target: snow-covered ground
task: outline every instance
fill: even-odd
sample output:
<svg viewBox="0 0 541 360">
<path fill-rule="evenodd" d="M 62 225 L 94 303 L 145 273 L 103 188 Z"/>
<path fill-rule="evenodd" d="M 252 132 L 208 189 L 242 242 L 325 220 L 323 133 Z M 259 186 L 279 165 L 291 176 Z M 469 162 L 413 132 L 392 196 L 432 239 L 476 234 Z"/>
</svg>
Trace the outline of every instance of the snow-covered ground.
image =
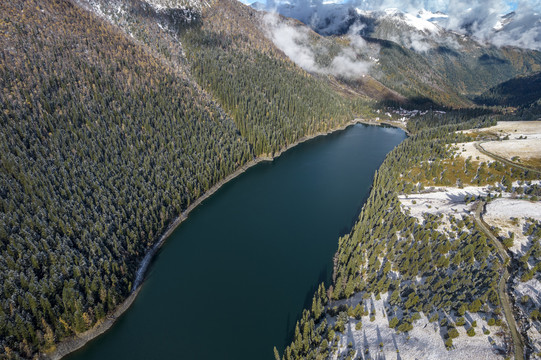
<svg viewBox="0 0 541 360">
<path fill-rule="evenodd" d="M 375 320 L 370 322 L 370 315 L 361 317 L 362 327 L 359 331 L 354 328 L 358 321 L 351 318 L 343 334 L 340 334 L 340 343 L 338 353 L 332 359 L 337 359 L 349 352 L 349 343 L 356 352 L 356 358 L 371 359 L 470 359 L 503 359 L 504 357 L 501 353 L 505 347 L 503 338 L 497 334 L 501 328 L 494 326 L 490 326 L 477 314 L 465 314 L 469 324 L 476 320 L 475 336 L 471 337 L 466 334 L 466 329 L 462 326 L 457 326 L 460 336 L 454 339 L 452 349 L 446 350 L 444 337 L 446 333 L 446 327 L 440 328 L 438 322 L 431 323 L 423 314 L 419 320 L 413 322 L 414 328 L 410 332 L 397 334 L 394 329 L 389 328 L 389 319 L 384 309 L 389 293 L 382 294 L 380 301 L 374 298 L 363 300 L 359 294 L 352 298 L 339 302 L 354 306 L 360 302 L 370 309 L 375 309 Z M 483 329 L 488 329 L 491 333 L 485 336 Z"/>
<path fill-rule="evenodd" d="M 503 198 L 494 200 L 487 205 L 484 219 L 487 224 L 500 228 L 499 234 L 508 237 L 512 231 L 514 235 L 514 243 L 510 250 L 516 260 L 524 255 L 532 245 L 532 236 L 526 236 L 523 231 L 526 230 L 527 217 L 539 221 L 541 220 L 541 201 L 533 202 L 526 200 Z M 541 322 L 532 320 L 529 317 L 532 310 L 541 308 L 541 282 L 535 277 L 525 282 L 520 281 L 520 274 L 513 279 L 511 288 L 513 289 L 516 306 L 519 308 L 526 326 L 529 343 L 533 350 L 532 358 L 541 358 L 535 355 L 541 353 Z M 522 300 L 526 296 L 529 300 L 523 304 Z M 529 263 L 531 267 L 535 261 Z"/>
<path fill-rule="evenodd" d="M 480 152 L 475 146 L 475 142 L 470 142 L 468 143 L 451 144 L 453 147 L 458 147 L 458 153 L 465 159 L 471 157 L 473 161 L 485 162 L 489 163 L 495 160 Z"/>
<path fill-rule="evenodd" d="M 500 132 L 511 136 L 532 135 L 541 133 L 541 121 L 498 121 L 497 125 L 479 130 L 484 131 Z"/>
<path fill-rule="evenodd" d="M 399 196 L 403 211 L 417 218 L 420 222 L 424 221 L 423 214 L 441 215 L 442 226 L 439 230 L 450 230 L 451 224 L 449 220 L 451 216 L 460 217 L 471 214 L 473 210 L 473 203 L 466 204 L 465 197 L 495 195 L 495 186 L 475 187 L 469 186 L 462 189 L 450 187 L 431 188 L 429 192 Z M 523 255 L 532 245 L 532 236 L 527 237 L 524 233 L 529 217 L 541 222 L 541 201 L 534 202 L 524 199 L 517 199 L 515 194 L 503 191 L 498 193 L 502 197 L 491 200 L 486 206 L 486 211 L 483 218 L 488 225 L 497 228 L 500 236 L 509 237 L 512 232 L 514 236 L 513 246 L 509 249 L 515 259 Z M 536 277 L 526 282 L 520 282 L 520 275 L 512 280 L 512 286 L 515 302 L 523 319 L 523 324 L 527 324 L 523 329 L 527 333 L 529 342 L 533 350 L 532 358 L 539 358 L 535 354 L 541 353 L 541 322 L 528 319 L 532 310 L 541 308 L 541 283 Z M 408 355 L 404 356 L 403 349 L 399 348 L 401 359 L 410 358 L 428 359 L 432 357 L 425 355 L 418 356 L 412 341 L 415 335 L 432 339 L 430 347 L 425 351 L 437 354 L 434 358 L 444 357 L 461 359 L 470 357 L 472 352 L 474 357 L 485 358 L 491 358 L 496 355 L 483 347 L 483 343 L 470 342 L 463 344 L 465 351 L 461 352 L 459 343 L 455 342 L 456 350 L 451 351 L 447 354 L 438 352 L 438 343 L 427 333 L 420 332 L 431 328 L 432 324 L 426 324 L 426 319 L 424 318 L 416 322 L 409 341 L 403 344 L 398 340 L 393 342 L 405 348 Z M 513 182 L 513 189 L 529 186 L 523 183 Z M 526 295 L 531 301 L 524 303 L 520 302 Z M 376 330 L 383 334 L 390 329 L 382 330 L 381 326 Z M 371 325 L 367 323 L 366 332 L 370 333 Z M 530 182 L 532 184 L 541 184 L 540 180 Z M 399 335 L 395 335 L 396 340 L 401 339 Z M 383 339 L 386 345 L 388 339 Z"/>
<path fill-rule="evenodd" d="M 520 282 L 519 280 L 515 286 L 515 291 L 520 297 L 520 299 L 523 295 L 527 295 L 537 308 L 541 307 L 541 299 L 538 294 L 541 294 L 541 282 L 535 278 L 533 278 L 526 282 Z"/>
<path fill-rule="evenodd" d="M 516 121 L 514 122 L 499 122 L 494 126 L 488 128 L 467 130 L 463 133 L 473 133 L 497 135 L 501 139 L 508 137 L 509 140 L 482 142 L 481 146 L 487 151 L 508 159 L 518 156 L 521 160 L 532 159 L 537 159 L 541 158 L 541 121 Z M 459 153 L 466 158 L 471 155 L 474 160 L 479 156 L 479 161 L 493 161 L 481 153 L 474 147 L 474 143 L 467 143 L 465 144 L 454 144 L 460 147 Z"/>
<path fill-rule="evenodd" d="M 541 201 L 532 201 L 525 199 L 517 199 L 520 195 L 506 191 L 498 184 L 480 187 L 470 186 L 462 188 L 450 187 L 433 187 L 423 192 L 399 196 L 403 211 L 423 222 L 426 214 L 437 215 L 442 224 L 438 230 L 448 232 L 452 228 L 450 219 L 470 215 L 474 210 L 472 197 L 486 197 L 490 194 L 501 196 L 488 202 L 483 218 L 488 225 L 497 228 L 499 236 L 509 237 L 514 234 L 514 245 L 509 249 L 516 260 L 532 246 L 532 236 L 526 236 L 525 231 L 530 218 L 541 222 Z M 382 314 L 383 300 L 374 303 L 380 310 L 374 322 L 370 322 L 369 316 L 364 318 L 362 332 L 355 332 L 353 323 L 348 329 L 342 339 L 341 348 L 342 353 L 347 353 L 349 341 L 364 352 L 367 348 L 372 358 L 431 359 L 447 358 L 452 359 L 478 358 L 480 359 L 500 357 L 496 346 L 504 347 L 503 340 L 499 337 L 500 345 L 492 346 L 494 338 L 484 340 L 478 336 L 483 331 L 476 331 L 477 335 L 471 339 L 466 335 L 464 327 L 460 329 L 461 336 L 454 342 L 454 349 L 450 351 L 445 350 L 444 341 L 436 329 L 436 336 L 431 332 L 439 326 L 429 323 L 424 316 L 414 324 L 414 329 L 406 335 L 396 333 L 388 327 L 388 319 Z M 480 130 L 509 140 L 485 142 L 481 145 L 488 151 L 509 159 L 518 156 L 524 160 L 530 158 L 541 158 L 541 122 L 517 122 L 499 123 L 494 127 Z M 520 309 L 516 315 L 522 330 L 527 333 L 532 358 L 540 358 L 541 350 L 541 322 L 529 319 L 533 309 L 541 310 L 541 281 L 535 277 L 525 282 L 520 282 L 520 272 L 512 281 L 512 293 L 516 306 Z M 470 157 L 472 161 L 489 163 L 495 160 L 477 151 L 473 142 L 456 144 L 458 154 L 466 159 Z M 528 184 L 513 182 L 514 192 L 518 187 L 527 188 Z M 481 319 L 476 319 L 481 328 L 487 324 Z M 527 183 L 540 185 L 541 181 L 537 180 Z M 380 350 L 379 346 L 381 340 L 385 345 Z"/>
<path fill-rule="evenodd" d="M 443 215 L 442 219 L 443 227 L 449 229 L 450 225 L 449 216 L 460 218 L 464 215 L 470 215 L 473 210 L 473 204 L 465 201 L 466 197 L 479 196 L 484 197 L 491 193 L 496 194 L 494 186 L 487 186 L 479 187 L 469 186 L 461 189 L 453 187 L 435 187 L 431 192 L 409 194 L 399 196 L 403 211 L 418 219 L 421 224 L 424 219 L 423 214 Z M 522 253 L 529 248 L 529 241 L 523 234 L 523 228 L 528 217 L 541 221 L 541 202 L 532 202 L 528 200 L 513 199 L 511 193 L 502 192 L 502 198 L 492 200 L 486 207 L 486 213 L 483 217 L 487 223 L 500 229 L 499 235 L 509 237 L 512 231 L 515 235 L 514 245 L 510 250 L 514 253 L 518 254 Z M 515 188 L 520 185 L 516 182 L 512 184 Z M 532 183 L 540 184 L 540 181 L 533 181 Z"/>
<path fill-rule="evenodd" d="M 541 353 L 541 322 L 531 320 L 529 317 L 530 313 L 534 308 L 539 309 L 541 306 L 541 282 L 535 278 L 531 279 L 526 282 L 522 282 L 517 277 L 513 282 L 513 288 L 516 301 L 516 304 L 521 310 L 523 317 L 528 319 L 524 321 L 529 325 L 527 332 L 529 343 L 533 350 L 532 358 L 539 359 L 541 357 L 535 355 Z M 526 305 L 520 301 L 525 296 L 529 296 L 529 301 Z"/>
<path fill-rule="evenodd" d="M 527 200 L 504 198 L 500 199 L 496 199 L 487 204 L 486 209 L 486 213 L 483 217 L 486 223 L 500 229 L 499 235 L 509 237 L 510 233 L 514 233 L 514 244 L 509 250 L 520 257 L 531 245 L 530 240 L 522 233 L 526 222 L 526 218 L 532 218 L 536 220 L 541 220 L 541 201 L 532 202 Z"/>
<path fill-rule="evenodd" d="M 507 199 L 503 198 L 501 199 L 496 199 L 489 203 L 486 210 L 487 214 L 486 216 L 491 216 L 503 218 L 522 217 L 529 217 L 537 220 L 541 220 L 541 202 L 534 202 L 526 200 L 516 199 Z"/>
<path fill-rule="evenodd" d="M 509 134 L 511 140 L 512 139 L 517 138 L 521 136 L 529 136 L 541 134 L 541 121 L 499 121 L 496 125 L 491 127 L 485 128 L 464 130 L 463 133 L 490 133 L 499 135 L 502 138 Z"/>
<path fill-rule="evenodd" d="M 431 188 L 429 192 L 400 195 L 399 199 L 405 212 L 418 219 L 420 223 L 423 223 L 423 214 L 428 213 L 428 214 L 437 215 L 443 214 L 442 222 L 444 227 L 450 230 L 449 216 L 453 216 L 460 219 L 463 215 L 469 215 L 473 210 L 473 203 L 466 204 L 465 198 L 475 196 L 486 196 L 490 193 L 494 194 L 494 189 L 490 186 L 479 187 L 469 186 L 461 189 L 453 187 L 443 187 Z"/>
<path fill-rule="evenodd" d="M 504 158 L 510 159 L 515 156 L 517 156 L 521 159 L 534 159 L 541 158 L 541 133 L 533 136 L 529 135 L 527 139 L 514 140 L 494 141 L 483 143 L 480 145 L 487 151 L 493 153 Z"/>
</svg>

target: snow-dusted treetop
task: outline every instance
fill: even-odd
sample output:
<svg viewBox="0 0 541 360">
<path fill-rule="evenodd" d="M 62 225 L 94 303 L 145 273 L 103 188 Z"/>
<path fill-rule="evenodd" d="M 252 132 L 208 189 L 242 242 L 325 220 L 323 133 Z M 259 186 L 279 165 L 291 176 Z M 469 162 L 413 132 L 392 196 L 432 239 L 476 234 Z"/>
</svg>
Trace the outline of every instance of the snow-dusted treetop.
<svg viewBox="0 0 541 360">
<path fill-rule="evenodd" d="M 184 9 L 188 8 L 200 10 L 204 7 L 209 7 L 209 2 L 205 0 L 144 0 L 155 8 L 161 10 L 169 8 L 179 9 L 178 8 Z"/>
</svg>

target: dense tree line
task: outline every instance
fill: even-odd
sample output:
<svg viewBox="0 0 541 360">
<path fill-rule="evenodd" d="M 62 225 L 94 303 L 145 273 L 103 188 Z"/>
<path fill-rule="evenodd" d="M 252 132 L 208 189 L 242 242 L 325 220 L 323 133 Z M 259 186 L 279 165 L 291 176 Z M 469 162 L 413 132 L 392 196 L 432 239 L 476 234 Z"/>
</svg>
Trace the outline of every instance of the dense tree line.
<svg viewBox="0 0 541 360">
<path fill-rule="evenodd" d="M 203 29 L 196 28 L 183 33 L 183 38 L 194 76 L 215 96 L 234 119 L 241 133 L 252 144 L 257 155 L 276 153 L 286 145 L 291 144 L 308 134 L 329 130 L 351 120 L 365 108 L 361 101 L 349 99 L 333 91 L 327 83 L 307 75 L 289 62 L 257 49 L 243 50 L 238 48 L 238 43 L 243 41 L 224 34 Z"/>
<path fill-rule="evenodd" d="M 448 144 L 469 140 L 466 136 L 456 131 L 494 125 L 495 119 L 486 115 L 470 118 L 479 114 L 469 110 L 443 116 L 430 113 L 425 117 L 414 120 L 411 125 L 416 133 L 390 152 L 375 176 L 372 190 L 351 233 L 339 239 L 333 282 L 323 297 L 321 290 L 315 294 L 312 309 L 300 319 L 297 327 L 303 330 L 284 351 L 283 359 L 313 359 L 326 358 L 337 350 L 338 342 L 337 332 L 343 331 L 341 324 L 360 318 L 359 313 L 368 314 L 363 305 L 321 308 L 315 305 L 328 301 L 348 298 L 357 293 L 362 293 L 364 299 L 387 292 L 390 296 L 385 309 L 390 327 L 399 332 L 411 331 L 413 322 L 422 312 L 432 321 L 440 321 L 440 326 L 446 326 L 446 346 L 451 347 L 458 326 L 466 326 L 463 316 L 465 311 L 486 313 L 495 318 L 489 324 L 500 323 L 501 312 L 497 290 L 497 284 L 503 264 L 497 255 L 497 251 L 471 217 L 448 216 L 449 229 L 443 225 L 443 216 L 426 214 L 422 222 L 402 211 L 398 196 L 423 190 L 422 182 L 412 182 L 407 174 L 420 164 L 426 164 L 425 172 L 454 157 L 454 150 Z M 505 175 L 511 179 L 525 179 L 532 175 L 524 172 L 514 172 L 500 164 Z M 442 313 L 454 313 L 458 320 L 454 323 L 450 318 L 440 318 Z M 534 274 L 538 267 L 524 266 Z M 472 327 L 468 329 L 470 337 L 476 334 Z M 490 179 L 485 175 L 482 183 L 487 184 Z M 356 329 L 362 328 L 362 323 L 356 321 Z M 327 327 L 326 332 L 320 329 L 323 324 Z M 537 253 L 535 245 L 530 253 Z M 527 263 L 530 255 L 522 262 Z"/>
<path fill-rule="evenodd" d="M 541 245 L 539 242 L 541 239 L 541 222 L 537 221 L 533 219 L 529 219 L 525 225 L 525 230 L 522 234 L 532 239 L 532 244 L 524 254 L 519 259 L 520 268 L 519 269 L 520 277 L 522 282 L 528 281 L 535 277 L 539 280 L 541 277 Z"/>
<path fill-rule="evenodd" d="M 440 126 L 465 123 L 472 119 L 476 119 L 477 124 L 473 124 L 475 128 L 482 124 L 485 126 L 489 126 L 496 125 L 497 119 L 491 110 L 480 108 L 472 108 L 456 110 L 445 108 L 443 111 L 439 110 L 430 110 L 422 115 L 417 115 L 408 120 L 407 126 L 408 132 L 417 133 L 422 130 L 439 127 Z"/>
<path fill-rule="evenodd" d="M 510 120 L 537 120 L 541 119 L 541 98 L 535 102 L 529 105 L 520 106 L 515 112 Z"/>
<path fill-rule="evenodd" d="M 253 158 L 253 152 L 230 118 L 188 81 L 181 78 L 109 26 L 63 0 L 46 1 L 25 0 L 4 2 L 0 5 L 0 110 L 0 295 L 0 357 L 29 357 L 38 350 L 49 348 L 68 335 L 86 330 L 117 306 L 129 294 L 138 262 L 171 221 L 195 199 L 241 165 Z"/>
<path fill-rule="evenodd" d="M 527 106 L 532 104 L 541 99 L 541 71 L 534 74 L 526 76 L 519 76 L 509 80 L 491 88 L 475 98 L 476 103 L 489 106 L 512 106 L 516 107 L 521 106 Z"/>
<path fill-rule="evenodd" d="M 88 329 L 105 317 L 130 293 L 137 268 L 143 256 L 175 218 L 208 189 L 257 155 L 273 153 L 307 135 L 343 124 L 367 107 L 357 100 L 345 98 L 282 57 L 261 39 L 241 38 L 216 28 L 200 29 L 205 21 L 189 12 L 171 13 L 157 12 L 138 1 L 127 15 L 133 20 L 126 29 L 142 43 L 127 40 L 126 35 L 65 0 L 18 0 L 1 3 L 0 36 L 0 265 L 0 357 L 31 357 L 37 352 L 52 349 L 59 340 Z M 157 18 L 178 32 L 162 29 L 150 20 Z M 178 36 L 187 42 L 187 60 L 178 44 Z M 190 78 L 192 70 L 211 96 Z M 231 48 L 233 43 L 241 43 L 244 52 Z M 259 48 L 250 47 L 250 41 L 264 44 Z"/>
</svg>

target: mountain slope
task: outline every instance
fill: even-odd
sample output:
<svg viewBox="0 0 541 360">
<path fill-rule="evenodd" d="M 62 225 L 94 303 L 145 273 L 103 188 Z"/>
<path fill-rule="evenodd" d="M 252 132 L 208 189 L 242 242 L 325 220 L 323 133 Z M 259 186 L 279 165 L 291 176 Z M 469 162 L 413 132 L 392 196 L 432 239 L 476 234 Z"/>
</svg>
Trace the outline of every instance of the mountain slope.
<svg viewBox="0 0 541 360">
<path fill-rule="evenodd" d="M 306 134 L 327 130 L 351 119 L 362 110 L 362 103 L 344 97 L 332 90 L 325 80 L 312 77 L 297 67 L 288 59 L 278 52 L 253 20 L 246 21 L 252 17 L 258 20 L 258 13 L 232 0 L 222 1 L 203 12 L 202 27 L 193 28 L 181 35 L 194 75 L 219 101 L 235 120 L 241 132 L 254 146 L 256 154 L 278 152 L 283 145 L 293 143 Z"/>
<path fill-rule="evenodd" d="M 368 39 L 383 41 L 381 53 L 377 56 L 378 60 L 368 73 L 383 84 L 407 97 L 425 97 L 437 103 L 456 106 L 468 104 L 468 98 L 477 95 L 502 82 L 521 74 L 525 74 L 541 70 L 541 53 L 534 50 L 527 50 L 509 46 L 501 47 L 481 43 L 468 36 L 447 30 L 438 24 L 447 18 L 445 14 L 421 11 L 416 14 L 405 13 L 395 9 L 388 9 L 384 11 L 365 11 L 347 4 L 320 4 L 307 7 L 282 4 L 277 8 L 281 14 L 299 19 L 312 28 L 316 32 L 325 36 L 343 36 L 352 32 Z"/>
<path fill-rule="evenodd" d="M 192 9 L 156 8 L 137 1 L 117 0 L 114 5 L 106 1 L 92 1 L 78 0 L 83 5 L 116 24 L 159 54 L 162 47 L 167 46 L 167 53 L 180 54 L 172 65 L 182 67 L 193 76 L 205 91 L 213 95 L 233 118 L 242 133 L 254 147 L 256 154 L 277 153 L 281 148 L 293 143 L 307 134 L 327 130 L 349 120 L 365 108 L 358 100 L 345 98 L 331 88 L 326 80 L 312 76 L 294 65 L 267 37 L 261 25 L 261 14 L 235 0 L 209 1 Z M 144 8 L 144 12 L 134 10 L 133 2 Z M 190 13 L 190 21 L 186 21 L 186 12 Z"/>
<path fill-rule="evenodd" d="M 107 316 L 133 289 L 133 281 L 142 258 L 164 232 L 170 222 L 212 186 L 260 154 L 274 153 L 307 135 L 344 124 L 366 107 L 357 100 L 332 90 L 326 79 L 314 77 L 298 68 L 258 30 L 244 37 L 232 23 L 255 29 L 255 12 L 236 2 L 201 3 L 200 7 L 186 8 L 196 3 L 174 2 L 175 7 L 153 0 L 153 6 L 138 0 L 77 3 L 97 13 L 101 19 L 66 0 L 20 0 L 1 3 L 0 74 L 2 89 L 0 100 L 0 279 L 0 358 L 31 358 L 39 352 L 52 350 L 59 341 L 90 328 Z M 207 24 L 214 17 L 222 18 L 222 23 Z"/>
<path fill-rule="evenodd" d="M 541 69 L 541 54 L 535 51 L 509 47 L 498 47 L 487 44 L 482 44 L 467 36 L 448 31 L 427 20 L 412 15 L 398 12 L 383 15 L 378 13 L 366 15 L 361 15 L 355 20 L 372 25 L 363 29 L 362 34 L 366 36 L 393 41 L 415 52 L 424 58 L 432 68 L 460 93 L 466 95 L 477 94 L 499 83 L 518 75 Z"/>
<path fill-rule="evenodd" d="M 56 342 L 71 334 L 84 331 L 102 318 L 130 293 L 138 262 L 172 219 L 212 185 L 252 158 L 253 153 L 247 141 L 241 137 L 233 121 L 194 85 L 126 39 L 123 34 L 66 1 L 25 1 L 3 2 L 0 7 L 2 13 L 0 45 L 0 77 L 2 85 L 0 131 L 0 275 L 3 284 L 0 290 L 0 356 L 30 358 L 39 350 L 54 348 Z"/>
<path fill-rule="evenodd" d="M 387 87 L 396 91 L 410 100 L 415 103 L 421 103 L 426 102 L 445 106 L 460 107 L 471 106 L 469 100 L 464 97 L 449 83 L 447 79 L 438 72 L 433 69 L 432 63 L 423 56 L 413 51 L 403 47 L 391 41 L 372 38 L 367 38 L 367 42 L 372 42 L 380 46 L 379 62 L 371 70 L 371 75 Z"/>
<path fill-rule="evenodd" d="M 540 100 L 541 98 L 541 72 L 527 76 L 520 76 L 502 83 L 488 90 L 475 99 L 476 103 L 491 106 L 495 105 L 504 106 L 512 106 L 516 107 L 521 106 L 528 106 Z"/>
</svg>

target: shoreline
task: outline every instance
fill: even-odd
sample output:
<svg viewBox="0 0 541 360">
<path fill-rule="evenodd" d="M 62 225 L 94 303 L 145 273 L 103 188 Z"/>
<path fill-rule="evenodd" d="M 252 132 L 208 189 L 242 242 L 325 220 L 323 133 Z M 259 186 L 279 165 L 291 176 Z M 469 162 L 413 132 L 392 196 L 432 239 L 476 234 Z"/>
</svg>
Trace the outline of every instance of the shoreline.
<svg viewBox="0 0 541 360">
<path fill-rule="evenodd" d="M 137 271 L 132 290 L 128 297 L 116 307 L 114 311 L 106 316 L 103 320 L 97 323 L 90 329 L 82 333 L 75 335 L 56 344 L 54 350 L 49 353 L 39 353 L 37 358 L 47 360 L 59 360 L 71 353 L 75 352 L 83 347 L 89 342 L 106 332 L 127 309 L 131 306 L 138 294 L 144 281 L 144 277 L 152 259 L 161 247 L 182 222 L 186 220 L 190 212 L 220 189 L 224 185 L 245 172 L 252 167 L 262 162 L 271 162 L 289 150 L 305 142 L 321 136 L 326 136 L 336 132 L 344 131 L 349 127 L 357 124 L 374 125 L 380 125 L 383 123 L 357 118 L 339 127 L 331 129 L 327 131 L 304 136 L 271 156 L 267 155 L 257 157 L 243 165 L 223 179 L 219 181 L 197 199 L 185 210 L 171 222 L 155 244 L 147 253 L 141 262 Z M 409 134 L 407 130 L 396 124 L 388 123 L 383 124 L 399 128 Z"/>
<path fill-rule="evenodd" d="M 406 133 L 408 137 L 411 136 L 410 132 L 407 130 L 407 126 L 404 124 L 399 122 L 382 120 L 373 120 L 357 119 L 360 121 L 357 123 L 360 123 L 368 125 L 377 125 L 375 126 L 385 125 L 401 129 L 402 130 Z"/>
</svg>

